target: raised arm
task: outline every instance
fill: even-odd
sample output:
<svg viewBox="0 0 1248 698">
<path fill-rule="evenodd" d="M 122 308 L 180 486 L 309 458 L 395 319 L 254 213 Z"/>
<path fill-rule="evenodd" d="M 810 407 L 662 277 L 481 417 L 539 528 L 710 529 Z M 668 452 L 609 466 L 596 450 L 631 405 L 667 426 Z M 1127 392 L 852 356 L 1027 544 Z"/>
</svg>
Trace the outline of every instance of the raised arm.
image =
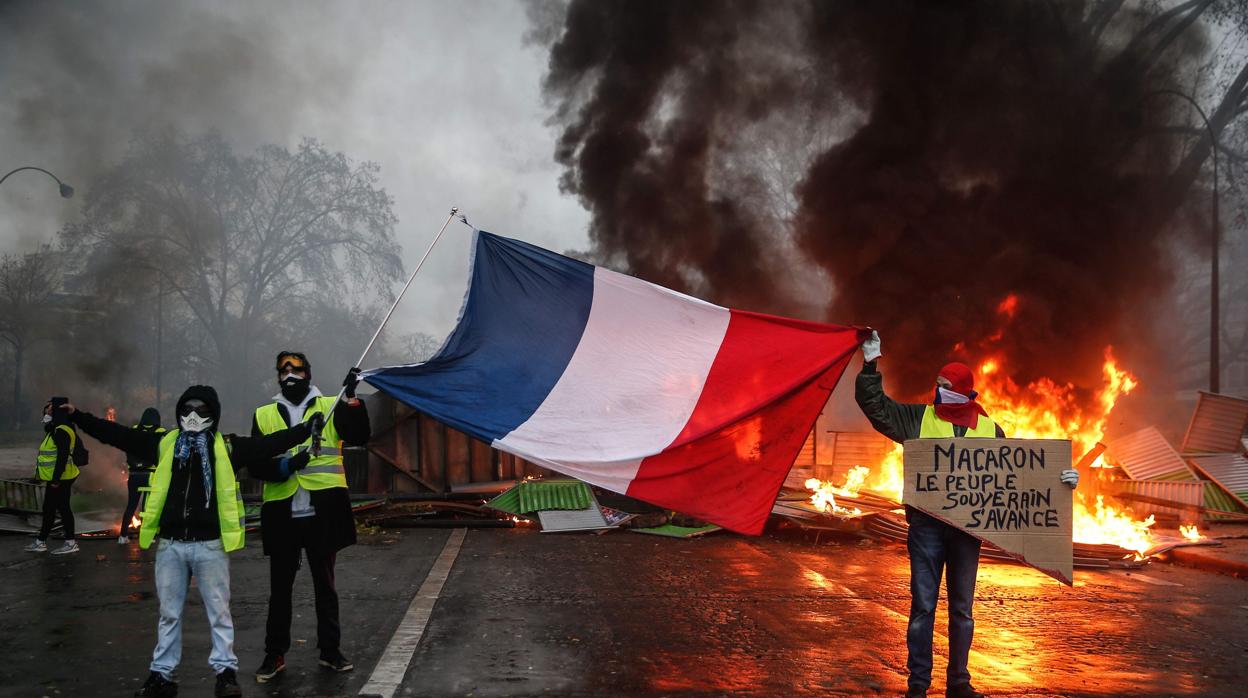
<svg viewBox="0 0 1248 698">
<path fill-rule="evenodd" d="M 69 433 L 65 430 L 58 428 L 53 430 L 52 439 L 55 446 L 57 454 L 52 477 L 52 481 L 56 482 L 60 481 L 72 452 L 71 440 Z"/>
<path fill-rule="evenodd" d="M 856 379 L 855 396 L 857 403 L 876 431 L 899 443 L 919 436 L 925 405 L 900 403 L 894 401 L 885 394 L 882 385 L 882 375 L 878 372 L 875 360 L 864 362 L 862 369 Z"/>
<path fill-rule="evenodd" d="M 369 418 L 365 404 L 363 400 L 355 399 L 353 405 L 347 400 L 340 401 L 334 411 L 333 417 L 335 429 L 343 441 L 350 446 L 362 446 L 366 445 L 371 435 Z"/>
<path fill-rule="evenodd" d="M 133 429 L 97 417 L 81 410 L 72 410 L 69 418 L 79 429 L 102 443 L 124 451 L 146 462 L 155 463 L 158 458 L 159 444 L 165 433 Z"/>
</svg>

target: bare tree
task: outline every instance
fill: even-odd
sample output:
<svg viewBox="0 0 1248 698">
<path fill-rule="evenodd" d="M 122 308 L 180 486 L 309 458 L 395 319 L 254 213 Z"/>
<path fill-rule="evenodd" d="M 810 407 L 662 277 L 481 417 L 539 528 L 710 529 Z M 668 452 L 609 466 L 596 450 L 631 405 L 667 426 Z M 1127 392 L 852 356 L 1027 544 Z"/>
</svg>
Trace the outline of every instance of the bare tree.
<svg viewBox="0 0 1248 698">
<path fill-rule="evenodd" d="M 53 252 L 46 246 L 37 251 L 23 255 L 7 255 L 0 259 L 0 336 L 13 350 L 13 381 L 12 404 L 14 429 L 20 428 L 24 411 L 22 388 L 22 380 L 26 353 L 33 343 L 44 336 L 53 326 L 49 319 L 49 302 L 59 288 L 60 276 Z"/>
<path fill-rule="evenodd" d="M 218 377 L 251 368 L 258 344 L 290 336 L 304 308 L 312 306 L 354 307 L 354 300 L 383 292 L 402 273 L 391 198 L 378 184 L 378 165 L 356 162 L 308 138 L 293 151 L 272 144 L 240 157 L 217 135 L 188 139 L 172 133 L 137 138 L 125 159 L 93 186 L 84 208 L 84 221 L 63 231 L 67 244 L 91 251 L 85 272 L 98 283 L 109 284 L 132 277 L 136 269 L 152 270 L 195 319 L 210 341 Z"/>
</svg>

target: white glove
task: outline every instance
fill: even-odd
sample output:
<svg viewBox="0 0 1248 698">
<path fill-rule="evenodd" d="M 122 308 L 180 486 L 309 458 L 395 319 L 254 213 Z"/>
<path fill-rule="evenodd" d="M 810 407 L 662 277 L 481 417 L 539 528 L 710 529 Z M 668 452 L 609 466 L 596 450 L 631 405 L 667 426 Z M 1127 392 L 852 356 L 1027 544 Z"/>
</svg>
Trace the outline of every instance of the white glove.
<svg viewBox="0 0 1248 698">
<path fill-rule="evenodd" d="M 1062 470 L 1060 477 L 1061 482 L 1069 486 L 1073 491 L 1077 486 L 1080 478 L 1078 471 L 1073 469 Z"/>
<path fill-rule="evenodd" d="M 861 344 L 864 362 L 874 361 L 882 356 L 881 349 L 881 343 L 878 331 L 872 330 L 870 337 Z"/>
</svg>

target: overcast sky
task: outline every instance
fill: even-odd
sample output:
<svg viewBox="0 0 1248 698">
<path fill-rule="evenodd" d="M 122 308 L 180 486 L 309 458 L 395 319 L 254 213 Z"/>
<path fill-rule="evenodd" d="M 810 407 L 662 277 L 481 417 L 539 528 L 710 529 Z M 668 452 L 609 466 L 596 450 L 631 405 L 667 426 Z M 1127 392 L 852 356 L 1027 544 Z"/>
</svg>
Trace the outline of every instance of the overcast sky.
<svg viewBox="0 0 1248 698">
<path fill-rule="evenodd" d="M 396 233 L 410 271 L 453 205 L 459 206 L 476 226 L 558 250 L 587 247 L 587 214 L 575 200 L 558 192 L 553 129 L 548 126 L 540 89 L 546 51 L 523 43 L 528 25 L 523 4 L 504 0 L 319 2 L 263 0 L 251 2 L 8 3 L 0 6 L 0 170 L 31 164 L 46 167 L 84 193 L 91 174 L 119 158 L 131 133 L 146 124 L 171 123 L 192 133 L 215 129 L 244 152 L 265 141 L 294 147 L 303 136 L 314 137 L 356 159 L 380 163 L 382 184 L 395 199 Z M 425 266 L 404 305 L 400 329 L 444 336 L 454 324 L 465 283 L 469 229 L 455 223 Z M 52 239 L 60 224 L 75 217 L 82 198 L 60 199 L 53 183 L 37 173 L 19 173 L 0 186 L 0 253 L 23 252 Z"/>
</svg>

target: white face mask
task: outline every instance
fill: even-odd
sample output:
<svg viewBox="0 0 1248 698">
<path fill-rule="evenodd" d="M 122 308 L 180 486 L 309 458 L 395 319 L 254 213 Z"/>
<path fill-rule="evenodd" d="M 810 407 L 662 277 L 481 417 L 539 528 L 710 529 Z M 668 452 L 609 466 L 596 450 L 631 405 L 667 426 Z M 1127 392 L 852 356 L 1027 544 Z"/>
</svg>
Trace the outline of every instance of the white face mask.
<svg viewBox="0 0 1248 698">
<path fill-rule="evenodd" d="M 47 415 L 45 414 L 42 418 L 42 423 L 47 424 L 51 423 L 52 419 L 51 415 Z"/>
<path fill-rule="evenodd" d="M 938 387 L 938 392 L 940 396 L 940 402 L 944 404 L 963 404 L 969 402 L 970 397 L 943 387 Z"/>
<path fill-rule="evenodd" d="M 197 412 L 192 411 L 187 415 L 180 417 L 179 422 L 182 430 L 187 432 L 196 433 L 206 430 L 212 426 L 213 422 L 211 418 L 200 417 Z"/>
</svg>

